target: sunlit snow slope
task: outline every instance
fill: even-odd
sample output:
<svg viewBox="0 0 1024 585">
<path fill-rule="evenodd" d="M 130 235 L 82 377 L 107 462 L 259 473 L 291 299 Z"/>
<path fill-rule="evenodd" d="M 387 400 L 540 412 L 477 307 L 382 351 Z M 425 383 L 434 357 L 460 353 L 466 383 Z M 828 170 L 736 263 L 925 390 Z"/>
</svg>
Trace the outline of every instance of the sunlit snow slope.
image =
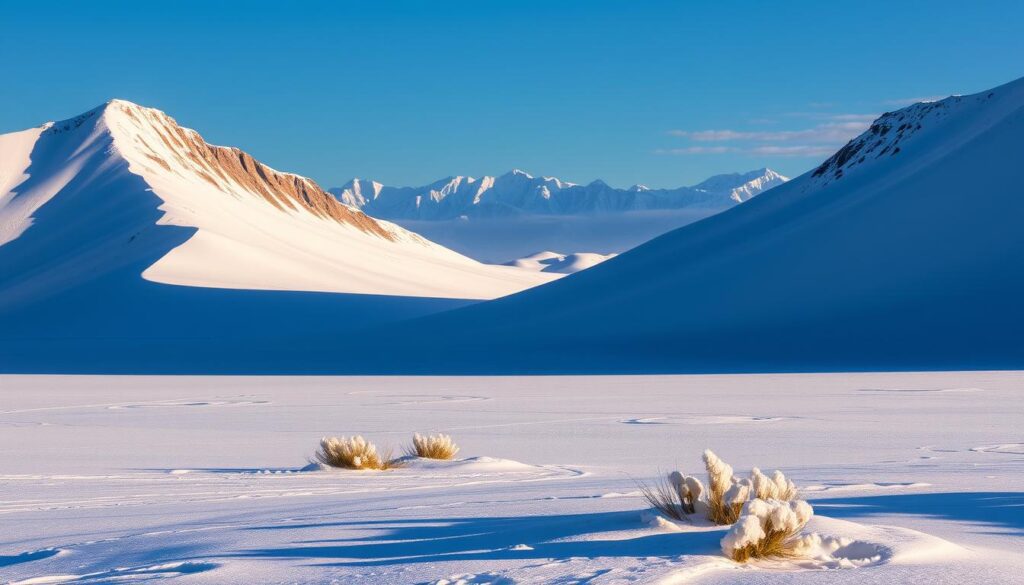
<svg viewBox="0 0 1024 585">
<path fill-rule="evenodd" d="M 551 280 L 552 276 L 480 264 L 393 224 L 374 219 L 339 202 L 309 179 L 270 169 L 239 149 L 208 145 L 197 132 L 181 127 L 163 112 L 116 100 L 73 119 L 0 137 L 0 245 L 15 240 L 31 229 L 33 246 L 9 263 L 0 277 L 0 299 L 50 293 L 145 255 L 155 260 L 141 274 L 149 281 L 179 285 L 239 289 L 311 291 L 426 297 L 488 299 Z M 155 224 L 188 228 L 189 232 L 154 228 Z"/>
<path fill-rule="evenodd" d="M 497 301 L 427 318 L 407 328 L 421 337 L 444 336 L 446 353 L 464 357 L 452 370 L 527 371 L 662 371 L 1024 366 L 1024 228 L 1024 187 L 1019 175 L 1024 156 L 1024 79 L 987 92 L 918 104 L 883 116 L 820 167 L 728 211 L 667 234 L 597 266 L 554 283 Z M 425 356 L 424 369 L 439 356 Z"/>
</svg>

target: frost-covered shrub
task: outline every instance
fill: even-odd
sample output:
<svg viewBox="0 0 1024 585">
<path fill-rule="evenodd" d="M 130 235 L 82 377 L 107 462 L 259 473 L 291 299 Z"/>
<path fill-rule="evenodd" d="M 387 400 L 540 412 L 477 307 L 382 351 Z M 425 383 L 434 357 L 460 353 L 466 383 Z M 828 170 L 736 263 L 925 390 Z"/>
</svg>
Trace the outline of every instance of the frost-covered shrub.
<svg viewBox="0 0 1024 585">
<path fill-rule="evenodd" d="M 411 447 L 407 449 L 407 455 L 424 458 L 444 460 L 452 460 L 458 452 L 459 448 L 449 435 L 442 434 L 423 436 L 417 433 L 413 436 L 413 443 Z"/>
<path fill-rule="evenodd" d="M 744 502 L 748 499 L 750 491 L 749 480 L 737 480 L 733 475 L 733 468 L 722 460 L 710 450 L 705 450 L 703 458 L 708 475 L 709 483 L 707 493 L 708 519 L 716 524 L 725 525 L 734 523 L 738 518 Z"/>
<path fill-rule="evenodd" d="M 796 499 L 798 495 L 798 490 L 795 484 L 791 480 L 787 479 L 781 471 L 776 470 L 770 478 L 755 467 L 752 470 L 750 478 L 753 490 L 753 497 L 765 500 L 775 500 L 790 501 Z"/>
<path fill-rule="evenodd" d="M 710 450 L 706 450 L 703 456 L 709 479 L 709 488 L 707 497 L 708 519 L 719 525 L 727 525 L 736 522 L 745 503 L 752 499 L 790 501 L 798 498 L 798 490 L 795 484 L 780 471 L 776 470 L 770 478 L 757 468 L 753 468 L 750 479 L 739 479 L 733 475 L 733 468 L 722 460 Z"/>
<path fill-rule="evenodd" d="M 360 436 L 351 437 L 325 437 L 321 439 L 320 448 L 315 455 L 316 459 L 321 463 L 328 466 L 347 469 L 358 469 L 385 470 L 396 466 L 396 462 L 392 459 L 390 451 L 379 455 L 375 446 Z"/>
<path fill-rule="evenodd" d="M 685 476 L 678 471 L 670 473 L 666 481 L 662 480 L 653 487 L 640 484 L 641 493 L 653 507 L 669 518 L 680 519 L 699 511 L 707 516 L 708 520 L 719 525 L 731 525 L 738 520 L 745 504 L 752 499 L 787 501 L 797 500 L 798 494 L 797 486 L 780 471 L 775 471 L 770 478 L 755 467 L 749 479 L 739 478 L 733 475 L 733 468 L 710 450 L 704 450 L 703 457 L 708 476 L 707 488 L 695 477 Z"/>
<path fill-rule="evenodd" d="M 740 517 L 721 541 L 722 551 L 728 557 L 738 562 L 745 562 L 752 558 L 760 558 L 797 556 L 805 549 L 817 543 L 799 537 L 801 531 L 813 515 L 813 508 L 803 500 L 789 501 L 753 499 L 743 505 Z"/>
<path fill-rule="evenodd" d="M 678 520 L 686 520 L 688 516 L 704 506 L 700 499 L 705 487 L 697 478 L 690 476 L 685 476 L 677 470 L 668 475 L 666 479 L 661 480 L 652 487 L 642 484 L 640 486 L 641 493 L 651 506 L 667 517 Z"/>
</svg>

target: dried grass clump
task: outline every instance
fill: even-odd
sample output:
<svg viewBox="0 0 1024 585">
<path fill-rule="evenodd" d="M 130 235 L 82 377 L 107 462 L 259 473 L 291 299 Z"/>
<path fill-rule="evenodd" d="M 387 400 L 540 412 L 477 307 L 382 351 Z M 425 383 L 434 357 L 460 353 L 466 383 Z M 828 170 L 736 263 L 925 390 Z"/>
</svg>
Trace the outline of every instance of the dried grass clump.
<svg viewBox="0 0 1024 585">
<path fill-rule="evenodd" d="M 733 469 L 710 450 L 706 450 L 703 456 L 709 477 L 709 487 L 707 499 L 709 520 L 720 525 L 734 524 L 739 517 L 744 504 L 751 499 L 790 501 L 796 500 L 799 495 L 796 485 L 777 469 L 770 478 L 757 468 L 753 468 L 749 479 L 740 479 L 733 476 Z"/>
<path fill-rule="evenodd" d="M 365 470 L 386 470 L 399 466 L 397 461 L 392 458 L 392 451 L 387 451 L 379 455 L 375 446 L 361 436 L 351 437 L 325 437 L 321 439 L 320 448 L 315 455 L 317 461 L 328 466 L 346 469 Z"/>
<path fill-rule="evenodd" d="M 807 546 L 800 537 L 801 531 L 813 515 L 813 510 L 807 502 L 753 499 L 744 505 L 741 516 L 721 541 L 723 553 L 728 557 L 738 562 L 746 562 L 753 558 L 773 558 L 798 556 L 801 550 Z"/>
<path fill-rule="evenodd" d="M 449 435 L 442 434 L 423 436 L 417 433 L 413 436 L 413 442 L 411 447 L 406 449 L 407 455 L 425 458 L 443 460 L 452 460 L 459 451 L 459 448 Z"/>
<path fill-rule="evenodd" d="M 739 478 L 733 475 L 733 468 L 710 450 L 705 450 L 703 457 L 708 476 L 707 490 L 697 478 L 684 476 L 678 471 L 670 473 L 668 478 L 657 483 L 652 487 L 641 483 L 639 487 L 643 496 L 651 506 L 668 518 L 683 520 L 689 515 L 699 511 L 705 514 L 710 522 L 720 525 L 732 525 L 739 519 L 746 503 L 754 499 L 788 502 L 798 499 L 799 493 L 795 484 L 780 471 L 775 471 L 770 478 L 755 467 L 749 479 Z"/>
<path fill-rule="evenodd" d="M 677 520 L 688 520 L 688 515 L 696 513 L 697 507 L 701 504 L 700 497 L 705 489 L 698 479 L 690 476 L 683 476 L 679 471 L 674 471 L 653 486 L 640 484 L 640 491 L 649 504 L 665 516 Z"/>
</svg>

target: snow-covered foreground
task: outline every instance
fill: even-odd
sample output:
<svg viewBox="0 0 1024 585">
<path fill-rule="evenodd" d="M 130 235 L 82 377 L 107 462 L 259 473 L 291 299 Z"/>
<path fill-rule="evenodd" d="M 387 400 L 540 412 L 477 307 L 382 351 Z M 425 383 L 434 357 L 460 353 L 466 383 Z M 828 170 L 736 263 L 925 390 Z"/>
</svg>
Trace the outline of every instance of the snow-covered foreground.
<svg viewBox="0 0 1024 585">
<path fill-rule="evenodd" d="M 623 377 L 458 378 L 0 377 L 0 582 L 85 583 L 171 579 L 199 583 L 833 583 L 1012 583 L 1024 573 L 1024 433 L 1024 374 L 1013 372 L 959 373 Z M 651 521 L 635 484 L 673 469 L 703 476 L 699 453 L 710 446 L 743 474 L 753 466 L 783 470 L 799 484 L 816 509 L 809 530 L 853 539 L 833 563 L 798 561 L 740 566 L 719 555 L 722 528 L 682 527 Z M 360 433 L 382 445 L 403 446 L 415 431 L 449 432 L 462 446 L 461 462 L 417 464 L 386 472 L 302 471 L 321 436 Z"/>
</svg>

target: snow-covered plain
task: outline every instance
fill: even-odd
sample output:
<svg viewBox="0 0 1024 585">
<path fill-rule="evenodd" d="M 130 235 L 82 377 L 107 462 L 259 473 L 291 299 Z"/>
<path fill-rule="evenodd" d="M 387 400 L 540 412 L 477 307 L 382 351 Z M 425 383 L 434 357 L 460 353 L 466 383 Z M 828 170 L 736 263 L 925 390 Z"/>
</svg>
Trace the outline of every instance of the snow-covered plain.
<svg viewBox="0 0 1024 585">
<path fill-rule="evenodd" d="M 709 376 L 478 378 L 98 377 L 0 376 L 0 583 L 100 583 L 170 579 L 182 583 L 1015 583 L 1024 570 L 1024 495 L 1020 488 L 1024 470 L 1024 375 L 1014 372 Z M 740 566 L 719 555 L 722 528 L 689 528 L 652 520 L 635 484 L 674 469 L 702 476 L 700 452 L 709 446 L 743 474 L 753 466 L 783 470 L 801 487 L 817 513 L 807 529 L 855 541 L 837 553 L 845 563 L 783 561 Z M 361 433 L 381 445 L 406 445 L 414 431 L 450 433 L 461 445 L 460 462 L 419 464 L 385 472 L 301 471 L 322 435 Z"/>
</svg>

